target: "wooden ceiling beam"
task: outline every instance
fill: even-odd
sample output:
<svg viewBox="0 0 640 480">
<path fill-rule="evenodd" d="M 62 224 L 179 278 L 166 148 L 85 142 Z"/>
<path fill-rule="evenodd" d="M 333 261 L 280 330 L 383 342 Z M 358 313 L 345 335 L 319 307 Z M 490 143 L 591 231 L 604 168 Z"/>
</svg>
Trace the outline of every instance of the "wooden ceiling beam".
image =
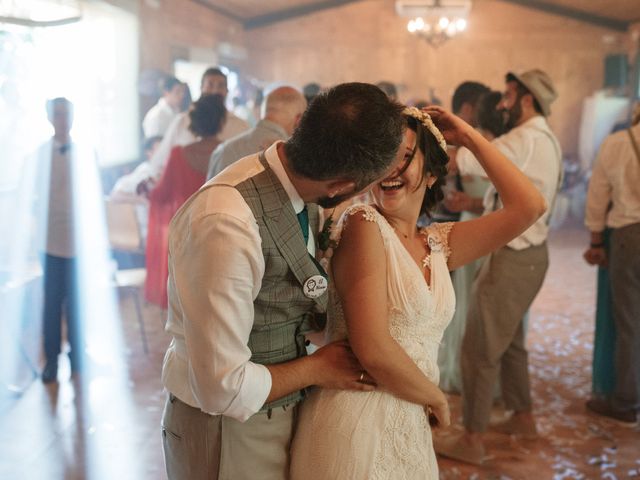
<svg viewBox="0 0 640 480">
<path fill-rule="evenodd" d="M 210 3 L 206 0 L 192 0 L 192 2 L 196 3 L 212 11 L 241 23 L 245 22 L 245 19 L 221 7 L 214 5 Z"/>
<path fill-rule="evenodd" d="M 598 26 L 621 32 L 627 32 L 630 26 L 630 22 L 615 19 L 552 3 L 547 1 L 539 0 L 500 0 L 506 3 L 516 4 L 524 7 L 562 16 L 568 18 Z"/>
<path fill-rule="evenodd" d="M 296 6 L 267 14 L 246 19 L 243 23 L 244 28 L 248 30 L 265 27 L 280 22 L 311 14 L 320 11 L 337 7 L 362 0 L 327 0 L 305 5 Z"/>
</svg>

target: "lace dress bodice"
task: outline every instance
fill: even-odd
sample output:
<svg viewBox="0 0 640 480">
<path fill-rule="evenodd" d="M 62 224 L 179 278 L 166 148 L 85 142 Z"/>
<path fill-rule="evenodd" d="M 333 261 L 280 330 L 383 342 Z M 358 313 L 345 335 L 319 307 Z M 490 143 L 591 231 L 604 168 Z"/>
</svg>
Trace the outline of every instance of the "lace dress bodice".
<svg viewBox="0 0 640 480">
<path fill-rule="evenodd" d="M 421 270 L 407 251 L 388 222 L 374 207 L 367 205 L 356 205 L 346 210 L 334 234 L 334 241 L 338 244 L 343 231 L 348 227 L 349 216 L 361 214 L 366 220 L 377 224 L 385 247 L 388 277 L 387 281 L 389 300 L 389 327 L 392 337 L 397 341 L 431 381 L 438 385 L 437 352 L 444 331 L 453 314 L 455 307 L 455 297 L 447 265 L 447 261 L 450 251 L 448 245 L 448 236 L 453 223 L 434 224 L 422 230 L 431 252 L 425 257 L 424 262 L 431 270 L 430 285 L 427 284 Z M 338 340 L 347 338 L 347 329 L 341 302 L 333 282 L 330 283 L 327 334 L 329 341 Z"/>
<path fill-rule="evenodd" d="M 291 480 L 323 480 L 329 478 L 339 480 L 434 480 L 438 478 L 438 468 L 433 447 L 430 427 L 423 406 L 408 402 L 378 388 L 370 392 L 323 389 L 315 389 L 302 404 L 296 433 L 292 447 Z M 422 269 L 414 260 L 398 238 L 391 226 L 374 207 L 357 204 L 346 211 L 333 234 L 334 244 L 338 244 L 342 233 L 354 215 L 362 215 L 365 220 L 376 223 L 384 244 L 385 258 L 370 261 L 386 261 L 389 330 L 392 336 L 431 381 L 437 385 L 439 376 L 437 361 L 439 342 L 455 308 L 455 298 L 447 264 L 449 251 L 447 238 L 453 224 L 438 224 L 427 227 L 423 232 L 430 251 L 424 262 L 430 269 L 430 286 L 425 280 Z M 330 341 L 348 338 L 347 329 L 341 302 L 335 287 L 330 281 L 327 334 Z"/>
</svg>

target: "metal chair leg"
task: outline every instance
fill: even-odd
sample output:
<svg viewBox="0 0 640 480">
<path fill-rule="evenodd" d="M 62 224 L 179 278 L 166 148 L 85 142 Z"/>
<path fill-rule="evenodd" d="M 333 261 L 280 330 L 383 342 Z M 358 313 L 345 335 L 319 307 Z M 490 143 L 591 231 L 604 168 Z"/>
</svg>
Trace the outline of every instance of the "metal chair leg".
<svg viewBox="0 0 640 480">
<path fill-rule="evenodd" d="M 148 347 L 146 333 L 144 325 L 144 319 L 142 313 L 139 296 L 139 289 L 132 289 L 131 293 L 132 291 L 135 306 L 139 325 L 141 337 L 142 339 L 143 347 L 145 354 L 148 354 Z"/>
</svg>

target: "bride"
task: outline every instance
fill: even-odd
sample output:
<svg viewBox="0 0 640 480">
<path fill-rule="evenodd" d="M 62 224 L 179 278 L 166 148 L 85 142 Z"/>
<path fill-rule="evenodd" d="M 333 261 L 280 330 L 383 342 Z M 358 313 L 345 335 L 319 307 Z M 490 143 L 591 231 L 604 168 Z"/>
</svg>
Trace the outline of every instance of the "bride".
<svg viewBox="0 0 640 480">
<path fill-rule="evenodd" d="M 331 260 L 332 275 L 327 340 L 347 339 L 364 369 L 359 381 L 376 383 L 376 390 L 367 392 L 320 389 L 313 390 L 302 406 L 296 433 L 292 444 L 291 475 L 292 480 L 335 479 L 438 479 L 438 468 L 433 449 L 430 425 L 447 426 L 450 422 L 447 399 L 438 387 L 437 357 L 439 342 L 455 308 L 455 299 L 449 272 L 504 245 L 531 225 L 545 210 L 544 200 L 525 176 L 474 129 L 457 117 L 438 107 L 429 107 L 423 111 L 412 108 L 405 109 L 407 149 L 402 165 L 372 189 L 373 206 L 357 205 L 346 210 L 334 233 L 336 247 Z M 474 220 L 452 224 L 434 224 L 421 230 L 416 227 L 418 217 L 441 200 L 447 160 L 446 143 L 466 146 L 478 158 L 503 200 L 502 209 Z"/>
</svg>

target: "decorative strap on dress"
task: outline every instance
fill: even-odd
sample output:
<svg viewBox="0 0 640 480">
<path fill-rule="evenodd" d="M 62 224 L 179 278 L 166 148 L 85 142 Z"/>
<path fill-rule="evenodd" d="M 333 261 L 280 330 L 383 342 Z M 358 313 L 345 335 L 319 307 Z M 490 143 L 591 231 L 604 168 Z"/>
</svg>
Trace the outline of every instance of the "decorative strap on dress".
<svg viewBox="0 0 640 480">
<path fill-rule="evenodd" d="M 451 281 L 449 270 L 447 263 L 451 252 L 449 245 L 449 234 L 455 222 L 449 222 L 445 223 L 435 223 L 424 229 L 427 239 L 427 243 L 430 249 L 430 253 L 424 261 L 430 269 L 430 288 L 437 311 L 445 311 L 451 304 L 455 309 L 455 295 Z M 449 312 L 447 311 L 446 315 L 453 314 L 453 311 Z"/>
<path fill-rule="evenodd" d="M 331 237 L 336 246 L 339 243 L 342 233 L 347 227 L 349 218 L 362 211 L 362 217 L 367 221 L 377 223 L 382 229 L 381 215 L 373 206 L 365 204 L 357 204 L 347 208 L 343 213 Z"/>
<path fill-rule="evenodd" d="M 427 244 L 430 250 L 430 254 L 425 259 L 425 266 L 431 268 L 431 256 L 435 253 L 443 253 L 446 264 L 451 253 L 449 245 L 449 234 L 455 222 L 447 222 L 445 223 L 434 223 L 422 229 L 423 233 L 427 238 Z"/>
<path fill-rule="evenodd" d="M 324 251 L 320 263 L 326 271 L 330 271 L 330 261 L 333 255 L 333 251 L 338 245 L 341 239 L 342 233 L 347 225 L 349 217 L 353 216 L 359 212 L 362 212 L 363 218 L 368 221 L 377 223 L 380 228 L 382 228 L 381 223 L 379 221 L 380 215 L 375 208 L 366 204 L 357 204 L 349 207 L 343 212 L 337 223 L 330 226 L 328 247 Z"/>
<path fill-rule="evenodd" d="M 363 218 L 368 221 L 373 222 L 377 222 L 380 215 L 378 211 L 372 206 L 367 204 L 358 204 L 348 207 L 344 212 L 342 218 L 346 220 L 346 218 L 355 214 L 359 212 L 363 212 Z"/>
</svg>

